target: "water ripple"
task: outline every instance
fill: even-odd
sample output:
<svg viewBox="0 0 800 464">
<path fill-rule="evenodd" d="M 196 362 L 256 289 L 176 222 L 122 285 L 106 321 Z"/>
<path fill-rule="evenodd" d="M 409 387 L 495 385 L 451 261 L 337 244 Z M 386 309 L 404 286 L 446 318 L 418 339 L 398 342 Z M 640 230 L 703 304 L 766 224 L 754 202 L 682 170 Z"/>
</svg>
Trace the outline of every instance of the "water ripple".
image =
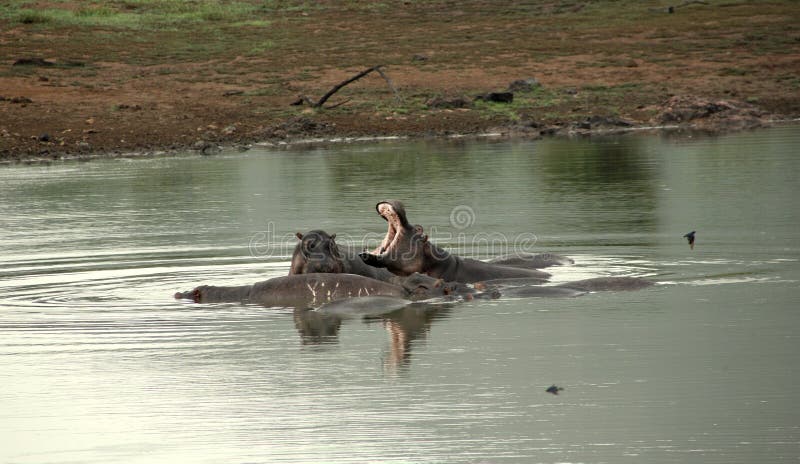
<svg viewBox="0 0 800 464">
<path fill-rule="evenodd" d="M 674 143 L 667 139 L 501 141 L 452 144 L 424 141 L 390 145 L 234 154 L 0 169 L 0 217 L 4 218 L 0 257 L 0 412 L 0 462 L 26 463 L 189 462 L 354 462 L 620 462 L 622 455 L 643 462 L 739 463 L 794 460 L 798 454 L 797 396 L 797 220 L 796 130 Z M 486 259 L 489 250 L 465 247 L 472 234 L 537 234 L 537 247 L 573 257 L 576 265 L 552 268 L 553 283 L 603 276 L 639 276 L 666 284 L 653 291 L 594 294 L 574 299 L 497 300 L 415 305 L 378 319 L 321 320 L 310 326 L 296 312 L 236 304 L 200 305 L 173 299 L 174 292 L 202 284 L 239 285 L 287 274 L 293 232 L 322 227 L 352 237 L 385 233 L 385 224 L 374 213 L 373 202 L 399 193 L 416 222 L 447 234 L 449 212 L 461 204 L 476 212 L 464 239 L 443 240 L 468 256 Z M 251 256 L 249 242 L 269 230 L 265 256 Z M 693 251 L 680 236 L 697 223 L 699 241 Z M 557 397 L 544 391 L 553 383 L 565 388 Z"/>
</svg>

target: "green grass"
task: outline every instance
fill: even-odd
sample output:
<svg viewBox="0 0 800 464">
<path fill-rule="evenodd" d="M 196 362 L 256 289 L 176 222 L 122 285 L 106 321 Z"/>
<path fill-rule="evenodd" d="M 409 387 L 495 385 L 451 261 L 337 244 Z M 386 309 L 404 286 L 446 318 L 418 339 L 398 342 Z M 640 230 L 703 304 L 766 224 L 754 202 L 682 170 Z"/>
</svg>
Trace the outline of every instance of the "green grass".
<svg viewBox="0 0 800 464">
<path fill-rule="evenodd" d="M 511 103 L 499 103 L 480 101 L 474 102 L 474 108 L 486 118 L 490 118 L 501 117 L 509 121 L 518 121 L 521 119 L 520 110 L 526 105 L 518 99 L 516 99 Z"/>
<path fill-rule="evenodd" d="M 276 47 L 276 42 L 273 40 L 262 40 L 253 44 L 253 46 L 248 50 L 247 54 L 251 56 L 255 55 L 259 55 Z"/>
<path fill-rule="evenodd" d="M 485 2 L 459 2 L 460 17 L 450 16 L 451 3 L 446 0 L 409 0 L 404 3 L 345 0 L 333 2 L 316 2 L 300 0 L 91 0 L 82 2 L 51 0 L 40 7 L 32 0 L 10 0 L 0 3 L 0 27 L 22 27 L 34 33 L 47 33 L 70 29 L 70 40 L 89 40 L 101 31 L 117 34 L 109 43 L 96 41 L 97 47 L 116 48 L 111 57 L 124 56 L 119 47 L 138 34 L 153 38 L 154 46 L 144 54 L 177 60 L 195 59 L 204 51 L 216 56 L 276 54 L 281 50 L 330 50 L 332 41 L 341 41 L 338 66 L 363 65 L 364 58 L 379 55 L 386 61 L 407 60 L 406 54 L 424 50 L 434 43 L 437 49 L 435 60 L 425 65 L 429 67 L 463 63 L 465 59 L 481 60 L 488 65 L 504 63 L 505 57 L 484 54 L 486 44 L 497 43 L 501 48 L 518 49 L 531 59 L 542 60 L 552 56 L 584 53 L 587 48 L 607 54 L 608 58 L 584 66 L 615 67 L 626 64 L 621 56 L 682 55 L 713 49 L 720 52 L 727 51 L 738 39 L 757 50 L 777 51 L 790 49 L 798 41 L 798 27 L 790 23 L 751 26 L 752 9 L 747 2 L 735 2 L 736 7 L 690 6 L 678 16 L 652 12 L 650 8 L 666 2 L 623 0 L 590 2 L 571 0 L 507 3 L 496 8 Z M 329 12 L 351 16 L 353 31 L 325 27 Z M 635 34 L 652 39 L 649 43 L 628 42 L 621 51 L 620 44 L 605 38 Z M 793 0 L 774 0 L 759 7 L 759 11 L 785 12 Z M 496 28 L 496 20 L 484 24 L 484 18 L 502 16 L 508 28 L 527 32 L 508 35 L 506 28 Z M 379 32 L 388 17 L 392 18 L 392 35 Z M 700 27 L 693 17 L 700 15 L 716 27 Z M 363 24 L 378 24 L 376 31 L 359 32 Z M 454 30 L 447 22 L 469 24 L 470 28 Z M 410 15 L 398 14 L 410 8 L 419 9 Z M 148 64 L 149 56 L 139 56 L 140 64 Z M 403 56 L 391 54 L 393 50 L 408 50 Z M 722 40 L 719 30 L 732 38 Z M 192 48 L 187 41 L 201 44 Z M 172 33 L 180 37 L 161 37 Z M 671 40 L 676 37 L 689 37 L 682 40 Z"/>
<path fill-rule="evenodd" d="M 166 28 L 177 28 L 208 23 L 225 23 L 232 26 L 246 26 L 269 27 L 270 17 L 277 9 L 270 7 L 271 2 L 262 2 L 203 0 L 188 1 L 170 0 L 134 0 L 95 2 L 88 2 L 77 8 L 50 6 L 46 8 L 33 9 L 28 7 L 29 2 L 18 0 L 0 4 L 0 19 L 19 24 L 41 25 L 53 28 L 71 26 L 142 30 L 162 30 Z"/>
<path fill-rule="evenodd" d="M 538 87 L 529 92 L 516 92 L 512 103 L 498 103 L 482 101 L 478 101 L 474 102 L 474 108 L 487 118 L 501 117 L 511 121 L 520 121 L 523 114 L 560 104 L 564 99 L 564 95 L 555 91 L 542 87 Z"/>
</svg>

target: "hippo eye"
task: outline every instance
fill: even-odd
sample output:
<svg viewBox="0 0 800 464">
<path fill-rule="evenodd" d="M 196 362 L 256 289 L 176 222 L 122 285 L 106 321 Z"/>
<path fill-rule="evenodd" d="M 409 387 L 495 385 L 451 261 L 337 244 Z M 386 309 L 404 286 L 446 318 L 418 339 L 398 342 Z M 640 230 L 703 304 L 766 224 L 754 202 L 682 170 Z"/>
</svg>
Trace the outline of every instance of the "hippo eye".
<svg viewBox="0 0 800 464">
<path fill-rule="evenodd" d="M 306 251 L 310 251 L 314 249 L 316 245 L 316 241 L 312 240 L 309 240 L 304 242 L 304 250 Z"/>
</svg>

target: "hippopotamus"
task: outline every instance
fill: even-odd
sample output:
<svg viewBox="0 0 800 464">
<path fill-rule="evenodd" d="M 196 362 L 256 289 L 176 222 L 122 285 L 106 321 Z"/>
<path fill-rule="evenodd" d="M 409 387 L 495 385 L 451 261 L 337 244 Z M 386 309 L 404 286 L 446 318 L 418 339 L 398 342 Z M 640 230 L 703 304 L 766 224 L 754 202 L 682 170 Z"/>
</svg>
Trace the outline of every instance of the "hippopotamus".
<svg viewBox="0 0 800 464">
<path fill-rule="evenodd" d="M 401 276 L 394 274 L 386 269 L 370 266 L 363 261 L 355 250 L 348 246 L 339 244 L 335 241 L 336 235 L 320 230 L 312 230 L 305 234 L 299 232 L 295 235 L 300 241 L 296 246 L 292 256 L 289 275 L 317 273 L 344 273 L 355 274 L 400 286 L 404 288 L 418 299 L 428 296 L 428 298 L 459 295 L 464 296 L 477 296 L 476 290 L 460 282 L 449 282 L 422 274 L 416 273 L 406 276 Z"/>
<path fill-rule="evenodd" d="M 496 298 L 499 294 L 494 290 L 482 293 L 469 286 L 456 282 L 448 282 L 418 273 L 402 276 L 396 275 L 385 269 L 375 268 L 364 263 L 353 250 L 343 249 L 335 242 L 335 234 L 330 235 L 320 230 L 314 230 L 304 235 L 300 233 L 295 234 L 300 241 L 293 252 L 289 276 L 276 278 L 250 285 L 236 286 L 200 286 L 188 292 L 175 293 L 176 299 L 190 299 L 196 302 L 238 302 L 259 304 L 265 306 L 288 306 L 303 307 L 314 306 L 345 298 L 368 296 L 382 296 L 408 299 L 414 301 L 440 297 L 449 298 Z"/>
<path fill-rule="evenodd" d="M 588 292 L 609 291 L 624 291 L 637 290 L 649 287 L 656 284 L 652 281 L 636 277 L 600 277 L 564 283 L 557 286 L 558 287 Z"/>
<path fill-rule="evenodd" d="M 633 277 L 599 277 L 564 283 L 556 285 L 543 286 L 534 279 L 498 279 L 474 283 L 475 288 L 487 292 L 493 291 L 504 297 L 526 298 L 539 297 L 574 297 L 584 295 L 590 292 L 607 291 L 622 291 L 637 290 L 651 286 L 655 283 L 645 279 Z"/>
<path fill-rule="evenodd" d="M 533 254 L 523 253 L 521 254 L 509 255 L 493 258 L 487 261 L 488 263 L 515 267 L 538 269 L 554 266 L 570 265 L 574 264 L 574 260 L 567 257 L 552 253 Z"/>
<path fill-rule="evenodd" d="M 175 299 L 190 299 L 197 303 L 228 302 L 235 302 L 256 304 L 268 307 L 316 307 L 336 300 L 361 296 L 382 296 L 398 298 L 411 298 L 415 295 L 400 286 L 353 274 L 317 273 L 278 277 L 250 285 L 236 286 L 200 286 L 188 292 L 175 293 Z"/>
<path fill-rule="evenodd" d="M 548 287 L 538 286 L 543 282 L 538 279 L 521 278 L 503 279 L 496 279 L 478 282 L 473 285 L 479 291 L 497 290 L 504 296 L 510 295 L 519 296 L 527 294 L 531 296 L 546 296 L 542 294 L 536 294 L 543 288 L 569 290 L 577 291 L 581 294 L 588 292 L 638 290 L 655 285 L 652 281 L 636 277 L 600 277 L 568 282 Z M 577 296 L 571 295 L 567 292 L 563 292 L 563 296 Z M 557 294 L 558 290 L 553 296 Z"/>
<path fill-rule="evenodd" d="M 484 290 L 492 288 L 511 287 L 516 287 L 536 285 L 546 283 L 548 279 L 534 277 L 530 278 L 522 277 L 524 278 L 514 278 L 494 279 L 476 282 L 472 285 L 479 290 Z"/>
<path fill-rule="evenodd" d="M 296 237 L 300 240 L 293 252 L 289 274 L 328 273 L 344 273 L 355 274 L 398 285 L 402 284 L 403 279 L 385 269 L 370 266 L 358 257 L 358 253 L 352 249 L 335 241 L 336 234 L 329 234 L 322 230 L 313 230 L 304 234 L 297 232 Z"/>
<path fill-rule="evenodd" d="M 539 270 L 501 265 L 460 257 L 450 253 L 430 242 L 420 226 L 412 226 L 407 219 L 404 205 L 398 200 L 388 200 L 377 203 L 376 207 L 377 213 L 388 222 L 388 230 L 386 236 L 380 246 L 371 253 L 363 252 L 360 256 L 367 264 L 377 267 L 385 267 L 395 274 L 406 275 L 417 272 L 449 281 L 468 283 L 491 279 L 528 277 L 547 278 L 550 274 Z"/>
<path fill-rule="evenodd" d="M 380 296 L 417 301 L 439 297 L 471 299 L 476 298 L 496 298 L 499 294 L 494 290 L 482 293 L 463 285 L 453 285 L 419 274 L 413 274 L 403 279 L 401 286 L 354 274 L 328 273 L 313 273 L 309 274 L 298 274 L 275 278 L 249 285 L 237 286 L 215 286 L 203 285 L 186 292 L 179 292 L 174 295 L 176 299 L 189 299 L 198 303 L 235 302 L 257 304 L 268 307 L 315 307 L 341 299 L 371 296 Z"/>
<path fill-rule="evenodd" d="M 523 298 L 541 298 L 575 297 L 585 295 L 587 291 L 565 287 L 557 286 L 522 286 L 520 287 L 510 287 L 497 290 L 502 297 Z"/>
</svg>

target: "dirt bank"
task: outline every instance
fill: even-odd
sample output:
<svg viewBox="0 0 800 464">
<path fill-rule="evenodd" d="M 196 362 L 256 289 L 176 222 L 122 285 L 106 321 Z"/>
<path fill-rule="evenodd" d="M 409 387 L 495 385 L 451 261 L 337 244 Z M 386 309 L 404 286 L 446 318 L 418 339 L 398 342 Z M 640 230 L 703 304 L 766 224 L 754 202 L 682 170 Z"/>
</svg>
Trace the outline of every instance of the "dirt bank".
<svg viewBox="0 0 800 464">
<path fill-rule="evenodd" d="M 0 21 L 0 159 L 58 158 L 67 154 L 94 154 L 193 148 L 213 152 L 215 145 L 324 136 L 471 134 L 495 130 L 530 136 L 654 125 L 695 125 L 711 130 L 755 127 L 769 120 L 800 117 L 800 4 L 788 1 L 758 2 L 737 1 L 697 3 L 620 1 L 616 2 L 496 2 L 410 2 L 362 6 L 329 1 L 310 8 L 306 3 L 278 2 L 281 6 L 244 9 L 256 3 L 240 2 L 241 12 L 210 13 L 168 28 L 144 22 L 147 3 L 104 2 L 102 15 L 68 3 L 38 2 L 42 17 L 6 10 Z M 339 82 L 375 64 L 382 64 L 397 93 L 392 92 L 384 79 L 375 72 L 343 88 L 328 101 L 326 109 L 290 105 L 302 94 L 314 101 Z M 486 94 L 508 91 L 511 83 L 517 81 L 511 101 Z M 135 28 L 124 22 L 139 18 Z M 669 3 L 680 6 L 667 13 Z"/>
</svg>

